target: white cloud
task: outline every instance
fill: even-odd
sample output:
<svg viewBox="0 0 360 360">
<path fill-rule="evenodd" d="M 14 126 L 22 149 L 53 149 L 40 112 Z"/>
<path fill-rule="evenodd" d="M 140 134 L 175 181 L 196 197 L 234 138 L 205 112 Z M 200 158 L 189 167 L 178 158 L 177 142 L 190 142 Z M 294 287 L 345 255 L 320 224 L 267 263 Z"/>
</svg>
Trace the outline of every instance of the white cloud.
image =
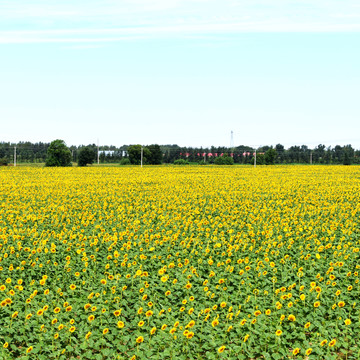
<svg viewBox="0 0 360 360">
<path fill-rule="evenodd" d="M 199 36 L 219 34 L 234 34 L 244 32 L 360 32 L 360 9 L 357 2 L 350 0 L 337 1 L 333 0 L 304 1 L 284 0 L 180 0 L 118 0 L 88 1 L 80 0 L 76 2 L 65 0 L 60 2 L 52 0 L 39 1 L 3 1 L 0 5 L 0 43 L 63 42 L 107 42 L 127 39 L 178 36 Z"/>
</svg>

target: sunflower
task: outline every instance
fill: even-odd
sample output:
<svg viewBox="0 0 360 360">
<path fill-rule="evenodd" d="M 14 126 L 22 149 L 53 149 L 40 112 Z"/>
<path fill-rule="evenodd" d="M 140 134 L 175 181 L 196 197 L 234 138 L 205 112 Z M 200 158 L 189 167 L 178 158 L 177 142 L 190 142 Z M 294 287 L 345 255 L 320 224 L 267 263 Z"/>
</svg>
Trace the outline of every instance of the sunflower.
<svg viewBox="0 0 360 360">
<path fill-rule="evenodd" d="M 18 316 L 18 311 L 15 311 L 12 315 L 12 316 L 10 317 L 15 318 Z"/>
<path fill-rule="evenodd" d="M 334 339 L 330 341 L 328 346 L 331 347 L 335 346 L 336 342 L 336 339 Z"/>
<path fill-rule="evenodd" d="M 294 322 L 296 321 L 296 317 L 292 314 L 291 313 L 288 317 L 288 320 Z"/>
<path fill-rule="evenodd" d="M 195 321 L 193 320 L 191 320 L 186 326 L 185 328 L 191 328 L 195 325 Z"/>
<path fill-rule="evenodd" d="M 140 336 L 136 339 L 136 343 L 140 344 L 141 343 L 145 340 L 144 339 L 142 336 Z"/>
<path fill-rule="evenodd" d="M 121 315 L 121 309 L 117 310 L 116 310 L 112 313 L 117 317 Z"/>
</svg>

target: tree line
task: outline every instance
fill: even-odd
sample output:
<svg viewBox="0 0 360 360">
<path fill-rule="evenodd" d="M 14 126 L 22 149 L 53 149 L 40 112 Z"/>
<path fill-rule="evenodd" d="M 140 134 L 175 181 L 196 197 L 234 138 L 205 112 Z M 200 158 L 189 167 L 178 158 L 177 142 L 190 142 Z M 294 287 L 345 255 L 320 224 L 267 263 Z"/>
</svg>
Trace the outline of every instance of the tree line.
<svg viewBox="0 0 360 360">
<path fill-rule="evenodd" d="M 280 144 L 273 146 L 263 146 L 256 148 L 242 145 L 231 148 L 227 147 L 181 147 L 177 145 L 161 145 L 155 144 L 144 146 L 138 144 L 132 145 L 123 145 L 119 147 L 112 145 L 98 147 L 94 144 L 67 147 L 63 140 L 56 140 L 51 143 L 41 143 L 22 142 L 16 143 L 0 142 L 0 164 L 13 163 L 16 149 L 16 160 L 20 163 L 45 163 L 50 164 L 49 149 L 51 153 L 58 146 L 66 148 L 68 163 L 89 164 L 97 162 L 98 158 L 100 163 L 114 163 L 139 165 L 142 158 L 143 164 L 179 163 L 184 164 L 190 163 L 209 164 L 253 164 L 255 160 L 258 165 L 269 164 L 360 164 L 360 150 L 355 150 L 350 144 L 345 146 L 337 145 L 333 147 L 320 144 L 314 148 L 303 145 L 299 146 L 295 145 L 287 148 Z"/>
</svg>

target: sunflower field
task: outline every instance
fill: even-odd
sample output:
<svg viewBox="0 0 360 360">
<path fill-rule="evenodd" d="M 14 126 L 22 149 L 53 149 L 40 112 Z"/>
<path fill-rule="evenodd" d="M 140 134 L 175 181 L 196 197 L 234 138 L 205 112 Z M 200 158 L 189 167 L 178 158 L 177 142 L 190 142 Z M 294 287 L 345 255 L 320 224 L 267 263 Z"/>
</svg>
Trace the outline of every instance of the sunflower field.
<svg viewBox="0 0 360 360">
<path fill-rule="evenodd" d="M 331 359 L 360 359 L 360 260 L 360 168 L 339 166 L 229 167 L 204 166 L 179 168 L 158 166 L 139 168 L 27 168 L 0 168 L 0 359 Z"/>
</svg>

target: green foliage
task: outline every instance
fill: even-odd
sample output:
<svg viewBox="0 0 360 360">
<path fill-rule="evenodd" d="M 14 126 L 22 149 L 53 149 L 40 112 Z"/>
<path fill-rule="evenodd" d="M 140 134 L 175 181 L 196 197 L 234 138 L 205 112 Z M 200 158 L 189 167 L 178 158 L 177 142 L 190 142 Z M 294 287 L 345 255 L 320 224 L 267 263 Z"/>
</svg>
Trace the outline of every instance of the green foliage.
<svg viewBox="0 0 360 360">
<path fill-rule="evenodd" d="M 232 157 L 228 156 L 220 156 L 215 158 L 214 163 L 216 165 L 233 165 L 234 163 L 234 159 Z"/>
<path fill-rule="evenodd" d="M 354 150 L 352 149 L 351 145 L 348 145 L 343 147 L 342 151 L 344 155 L 343 156 L 343 165 L 351 165 L 351 164 L 353 161 L 354 154 Z"/>
<path fill-rule="evenodd" d="M 120 164 L 120 165 L 124 166 L 125 165 L 131 165 L 130 159 L 126 157 L 125 157 L 121 159 Z"/>
<path fill-rule="evenodd" d="M 189 165 L 189 162 L 186 160 L 182 159 L 179 159 L 175 160 L 173 164 L 176 165 Z"/>
<path fill-rule="evenodd" d="M 346 151 L 344 155 L 343 165 L 350 165 L 351 163 L 350 157 L 348 153 Z"/>
<path fill-rule="evenodd" d="M 129 159 L 132 165 L 140 165 L 141 161 L 141 150 L 142 146 L 140 145 L 130 145 L 128 149 Z M 143 164 L 146 164 L 148 159 L 151 155 L 151 154 L 150 150 L 146 147 L 143 147 Z"/>
<path fill-rule="evenodd" d="M 80 149 L 78 159 L 78 166 L 85 166 L 88 164 L 93 164 L 95 160 L 96 156 L 96 152 L 91 148 L 87 146 Z"/>
<path fill-rule="evenodd" d="M 147 158 L 147 163 L 153 165 L 158 165 L 162 163 L 163 158 L 163 154 L 161 149 L 159 145 L 155 144 L 147 146 L 147 148 L 150 152 L 149 156 Z"/>
<path fill-rule="evenodd" d="M 71 161 L 72 155 L 71 157 L 71 152 L 68 148 L 63 140 L 56 140 L 52 141 L 47 151 L 47 156 L 45 166 L 52 167 L 59 167 L 72 166 Z"/>
<path fill-rule="evenodd" d="M 277 157 L 277 151 L 275 149 L 271 148 L 265 152 L 265 164 L 268 165 L 274 165 Z"/>
<path fill-rule="evenodd" d="M 274 148 L 277 153 L 275 160 L 275 164 L 317 164 L 356 164 L 360 164 L 360 150 L 355 150 L 351 145 L 327 147 L 322 143 L 311 149 L 305 145 L 297 146 L 291 146 L 287 149 L 281 144 L 277 144 Z M 224 147 L 210 147 L 206 148 L 190 147 L 180 147 L 177 145 L 151 145 L 146 147 L 150 152 L 148 158 L 144 157 L 144 164 L 158 164 L 160 161 L 166 163 L 173 163 L 175 159 L 183 158 L 186 153 L 186 158 L 190 163 L 195 163 L 204 164 L 204 153 L 206 154 L 205 159 L 207 163 L 212 163 L 215 157 L 208 157 L 209 152 L 210 153 L 219 155 L 233 153 L 234 162 L 238 164 L 249 164 L 253 163 L 253 153 L 255 149 L 249 146 L 241 145 L 231 149 Z M 11 164 L 14 154 L 14 147 L 16 146 L 17 163 L 43 163 L 46 161 L 47 153 L 50 143 L 32 143 L 27 141 L 15 143 L 5 142 L 0 142 L 0 158 L 6 158 Z M 119 163 L 123 156 L 124 152 L 128 152 L 129 145 L 123 145 L 119 147 L 112 145 L 103 145 L 100 149 L 100 154 L 99 159 L 101 163 Z M 69 150 L 72 151 L 72 161 L 77 163 L 80 150 L 84 146 L 76 146 L 72 145 Z M 258 153 L 264 153 L 272 147 L 268 146 L 263 146 L 256 149 Z M 97 148 L 95 144 L 89 145 L 96 153 Z M 256 163 L 261 165 L 261 159 Z M 136 162 L 140 163 L 140 157 Z M 160 155 L 159 146 L 162 154 Z"/>
<path fill-rule="evenodd" d="M 0 166 L 7 166 L 8 164 L 8 159 L 4 157 L 2 158 L 0 158 Z"/>
<path fill-rule="evenodd" d="M 265 165 L 265 155 L 263 154 L 257 154 L 256 157 L 256 165 Z M 253 165 L 255 161 L 255 157 L 253 157 L 252 162 Z"/>
</svg>

